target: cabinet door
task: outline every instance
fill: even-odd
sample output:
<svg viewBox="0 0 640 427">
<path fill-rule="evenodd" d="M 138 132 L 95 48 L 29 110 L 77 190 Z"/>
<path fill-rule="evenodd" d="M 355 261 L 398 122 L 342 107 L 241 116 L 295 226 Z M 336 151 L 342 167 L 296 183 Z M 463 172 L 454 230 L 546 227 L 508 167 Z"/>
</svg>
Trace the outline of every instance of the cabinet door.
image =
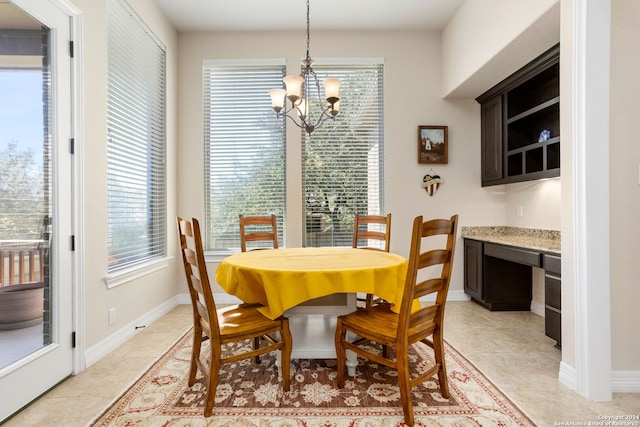
<svg viewBox="0 0 640 427">
<path fill-rule="evenodd" d="M 482 104 L 481 109 L 481 127 L 482 131 L 481 140 L 482 161 L 481 165 L 482 181 L 483 186 L 490 182 L 502 179 L 503 175 L 503 141 L 502 137 L 503 133 L 502 126 L 503 121 L 502 114 L 502 95 L 498 95 Z"/>
<path fill-rule="evenodd" d="M 477 300 L 482 301 L 483 299 L 483 243 L 479 241 L 464 239 L 464 289 L 466 293 Z"/>
</svg>

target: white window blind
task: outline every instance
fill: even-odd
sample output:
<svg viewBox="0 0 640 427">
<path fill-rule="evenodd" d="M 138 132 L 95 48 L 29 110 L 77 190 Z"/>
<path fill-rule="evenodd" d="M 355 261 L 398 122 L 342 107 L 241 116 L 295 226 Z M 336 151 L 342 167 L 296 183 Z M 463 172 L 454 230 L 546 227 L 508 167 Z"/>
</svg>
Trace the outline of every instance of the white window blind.
<svg viewBox="0 0 640 427">
<path fill-rule="evenodd" d="M 107 163 L 109 273 L 167 255 L 167 244 L 165 145 L 165 48 L 128 5 L 124 0 L 108 0 L 108 11 Z"/>
<path fill-rule="evenodd" d="M 320 79 L 329 78 L 338 78 L 342 79 L 340 112 L 333 122 L 328 121 L 310 135 L 304 134 L 302 158 L 304 202 L 304 211 L 306 223 L 304 232 L 305 246 L 352 246 L 353 219 L 354 213 L 374 215 L 384 214 L 384 163 L 383 64 L 336 66 L 314 65 L 314 69 Z M 314 100 L 318 94 L 310 94 Z"/>
<path fill-rule="evenodd" d="M 203 64 L 204 116 L 204 143 L 206 239 L 206 249 L 210 251 L 239 251 L 239 215 L 269 215 L 273 213 L 277 216 L 280 246 L 284 246 L 285 215 L 285 127 L 284 118 L 277 118 L 272 109 L 268 90 L 274 87 L 281 87 L 285 71 L 284 65 L 235 65 L 221 64 L 215 61 L 207 61 Z"/>
</svg>

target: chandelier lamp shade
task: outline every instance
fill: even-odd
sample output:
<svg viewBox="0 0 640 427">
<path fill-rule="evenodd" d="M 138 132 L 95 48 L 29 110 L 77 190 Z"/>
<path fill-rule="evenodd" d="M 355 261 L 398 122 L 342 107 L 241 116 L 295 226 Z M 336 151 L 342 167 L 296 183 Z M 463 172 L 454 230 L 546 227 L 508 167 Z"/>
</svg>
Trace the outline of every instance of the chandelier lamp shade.
<svg viewBox="0 0 640 427">
<path fill-rule="evenodd" d="M 307 42 L 306 57 L 302 62 L 303 67 L 300 75 L 288 75 L 282 79 L 286 89 L 278 88 L 269 90 L 273 108 L 279 117 L 283 115 L 289 118 L 298 126 L 310 134 L 327 119 L 332 119 L 338 114 L 340 97 L 339 91 L 341 84 L 341 80 L 336 78 L 328 78 L 322 81 L 324 89 L 324 101 L 323 99 L 318 78 L 312 67 L 314 61 L 310 56 L 309 5 L 309 0 L 307 0 Z M 312 99 L 314 91 L 317 95 L 317 100 Z M 285 106 L 287 98 L 289 102 L 289 107 Z"/>
</svg>

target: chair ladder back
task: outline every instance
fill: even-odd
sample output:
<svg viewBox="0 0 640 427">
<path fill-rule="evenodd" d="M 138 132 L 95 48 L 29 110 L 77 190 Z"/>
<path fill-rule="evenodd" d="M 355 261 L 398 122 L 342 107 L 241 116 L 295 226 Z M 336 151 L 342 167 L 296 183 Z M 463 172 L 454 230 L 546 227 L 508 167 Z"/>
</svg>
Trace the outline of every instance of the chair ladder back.
<svg viewBox="0 0 640 427">
<path fill-rule="evenodd" d="M 451 229 L 456 227 L 452 219 L 447 220 L 445 219 L 433 219 L 435 220 L 430 220 L 424 223 L 422 230 L 422 237 L 428 237 L 438 235 L 449 235 L 456 230 Z"/>
<path fill-rule="evenodd" d="M 415 312 L 411 313 L 409 321 L 409 331 L 413 328 L 433 321 L 439 314 L 440 308 L 441 310 L 441 305 L 437 304 L 433 304 L 421 308 Z"/>
<path fill-rule="evenodd" d="M 448 219 L 437 219 L 423 222 L 423 217 L 419 216 L 414 219 L 408 269 L 400 311 L 401 315 L 398 324 L 398 336 L 407 335 L 409 328 L 435 316 L 441 316 L 448 291 L 450 280 L 457 228 L 457 214 Z M 422 239 L 440 235 L 447 235 L 446 249 L 432 249 L 421 253 Z M 437 291 L 436 303 L 412 312 L 411 308 L 414 300 Z M 420 270 L 428 269 L 442 265 L 439 277 L 418 281 L 418 274 Z"/>
<path fill-rule="evenodd" d="M 354 230 L 352 242 L 352 248 L 358 248 L 375 249 L 382 250 L 389 252 L 390 245 L 391 223 L 391 214 L 383 215 L 363 215 L 355 214 L 354 219 Z M 380 248 L 368 246 L 370 240 L 374 240 L 384 242 L 384 249 Z M 382 230 L 369 230 L 369 224 L 380 225 Z M 360 244 L 361 241 L 367 241 L 366 245 L 362 246 Z"/>
<path fill-rule="evenodd" d="M 445 284 L 445 280 L 442 278 L 433 278 L 420 282 L 416 284 L 415 289 L 414 299 L 422 297 L 433 293 L 440 292 Z"/>
<path fill-rule="evenodd" d="M 194 313 L 198 317 L 198 321 L 203 327 L 208 335 L 212 334 L 219 337 L 220 332 L 217 318 L 216 307 L 207 272 L 199 224 L 194 217 L 191 222 L 178 217 L 178 225 L 180 236 L 181 250 Z"/>
<path fill-rule="evenodd" d="M 278 245 L 277 222 L 275 214 L 268 216 L 247 216 L 239 215 L 240 227 L 241 252 L 247 252 L 247 242 L 271 242 L 271 247 L 255 248 L 256 249 L 266 249 L 270 248 L 274 249 L 278 249 L 279 245 Z"/>
</svg>

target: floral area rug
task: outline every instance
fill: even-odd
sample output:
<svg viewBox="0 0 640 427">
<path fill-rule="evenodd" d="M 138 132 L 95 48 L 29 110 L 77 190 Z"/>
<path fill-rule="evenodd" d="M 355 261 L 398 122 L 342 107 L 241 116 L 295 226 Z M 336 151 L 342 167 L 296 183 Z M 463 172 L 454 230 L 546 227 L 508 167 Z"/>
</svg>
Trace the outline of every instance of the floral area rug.
<svg viewBox="0 0 640 427">
<path fill-rule="evenodd" d="M 182 338 L 94 422 L 92 426 L 136 426 L 313 427 L 396 427 L 405 425 L 395 371 L 360 358 L 355 377 L 348 377 L 344 389 L 337 389 L 335 360 L 292 359 L 290 392 L 283 392 L 275 364 L 275 354 L 263 356 L 259 365 L 249 359 L 222 366 L 216 396 L 213 416 L 205 419 L 202 415 L 206 389 L 203 378 L 199 375 L 193 387 L 187 385 L 192 336 L 190 331 Z M 465 358 L 447 344 L 446 358 L 451 398 L 443 399 L 439 392 L 437 376 L 412 390 L 414 407 L 415 426 L 536 426 L 530 419 Z M 428 369 L 433 363 L 432 349 L 417 343 L 413 348 L 409 358 L 415 373 Z M 248 341 L 239 346 L 250 346 Z M 237 347 L 227 351 L 238 351 Z"/>
</svg>

